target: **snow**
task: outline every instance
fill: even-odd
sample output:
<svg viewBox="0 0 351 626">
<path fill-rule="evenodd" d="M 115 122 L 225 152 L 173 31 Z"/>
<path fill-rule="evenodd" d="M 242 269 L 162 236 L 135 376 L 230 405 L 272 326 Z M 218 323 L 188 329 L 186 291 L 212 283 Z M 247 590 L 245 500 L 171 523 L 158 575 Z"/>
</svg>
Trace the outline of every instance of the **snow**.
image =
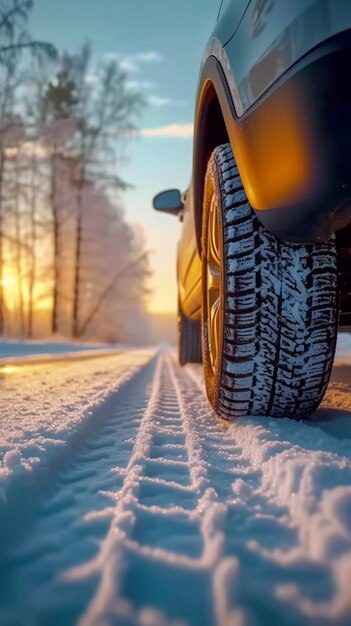
<svg viewBox="0 0 351 626">
<path fill-rule="evenodd" d="M 351 333 L 345 333 L 339 333 L 338 338 L 336 354 L 336 358 L 339 363 L 344 362 L 347 364 L 351 364 Z"/>
<path fill-rule="evenodd" d="M 0 626 L 39 626 L 43 624 L 89 626 L 128 625 L 151 626 L 332 625 L 349 626 L 351 622 L 351 379 L 351 336 L 340 334 L 334 371 L 322 408 L 308 421 L 278 420 L 256 417 L 227 424 L 215 417 L 206 400 L 201 366 L 178 367 L 173 349 L 131 351 L 92 360 L 22 367 L 0 373 L 0 536 Z"/>
<path fill-rule="evenodd" d="M 135 352 L 128 357 L 128 363 L 121 359 L 121 355 L 111 356 L 90 361 L 80 361 L 69 364 L 39 365 L 31 367 L 5 367 L 0 373 L 1 398 L 0 403 L 0 423 L 1 427 L 0 444 L 0 478 L 8 478 L 14 473 L 14 469 L 30 468 L 43 458 L 47 464 L 53 449 L 67 444 L 72 435 L 78 433 L 80 428 L 85 428 L 94 408 L 106 399 L 112 391 L 118 391 L 120 385 L 130 378 L 142 363 L 150 357 L 149 352 Z"/>
<path fill-rule="evenodd" d="M 130 346 L 123 344 L 89 344 L 71 343 L 58 341 L 54 342 L 36 341 L 15 341 L 9 340 L 0 342 L 0 371 L 11 366 L 25 366 L 39 364 L 56 363 L 61 362 L 96 358 L 100 356 L 106 356 L 130 349 Z"/>
<path fill-rule="evenodd" d="M 102 344 L 82 344 L 73 342 L 57 341 L 53 342 L 41 341 L 26 341 L 2 340 L 0 343 L 0 359 L 11 357 L 26 357 L 36 355 L 61 355 L 69 353 L 106 349 L 116 349 L 120 346 L 115 345 L 105 346 Z"/>
</svg>

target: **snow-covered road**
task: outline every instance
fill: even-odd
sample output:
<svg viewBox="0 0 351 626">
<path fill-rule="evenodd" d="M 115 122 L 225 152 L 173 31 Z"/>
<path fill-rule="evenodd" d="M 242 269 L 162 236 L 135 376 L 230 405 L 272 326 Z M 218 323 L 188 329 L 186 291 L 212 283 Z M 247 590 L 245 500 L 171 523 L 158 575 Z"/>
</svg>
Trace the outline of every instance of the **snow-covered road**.
<svg viewBox="0 0 351 626">
<path fill-rule="evenodd" d="M 200 626 L 351 625 L 351 369 L 347 349 L 337 362 L 323 407 L 309 422 L 257 418 L 228 424 L 216 419 L 205 398 L 200 366 L 178 367 L 172 349 L 137 351 L 79 362 L 5 368 L 0 374 L 0 626 L 133 626 L 189 625 Z"/>
</svg>

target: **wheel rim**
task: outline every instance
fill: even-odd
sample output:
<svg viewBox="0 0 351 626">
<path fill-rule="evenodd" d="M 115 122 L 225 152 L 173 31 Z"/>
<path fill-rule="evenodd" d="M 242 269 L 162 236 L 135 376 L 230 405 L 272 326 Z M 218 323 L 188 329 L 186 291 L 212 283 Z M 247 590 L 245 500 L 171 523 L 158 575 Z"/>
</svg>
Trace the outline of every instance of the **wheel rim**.
<svg viewBox="0 0 351 626">
<path fill-rule="evenodd" d="M 207 243 L 206 256 L 206 308 L 207 338 L 209 357 L 210 363 L 213 371 L 215 371 L 220 351 L 220 338 L 222 322 L 221 272 L 220 233 L 220 227 L 217 206 L 214 194 L 211 199 L 210 207 L 208 217 Z"/>
</svg>

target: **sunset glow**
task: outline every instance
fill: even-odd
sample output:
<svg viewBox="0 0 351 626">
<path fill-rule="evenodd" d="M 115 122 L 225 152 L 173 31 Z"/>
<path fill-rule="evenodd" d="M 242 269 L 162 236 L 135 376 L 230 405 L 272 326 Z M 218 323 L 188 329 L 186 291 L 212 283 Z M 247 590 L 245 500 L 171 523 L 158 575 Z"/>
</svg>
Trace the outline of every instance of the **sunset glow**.
<svg viewBox="0 0 351 626">
<path fill-rule="evenodd" d="M 9 277 L 5 277 L 0 281 L 3 287 L 7 287 L 11 282 L 11 279 Z"/>
</svg>

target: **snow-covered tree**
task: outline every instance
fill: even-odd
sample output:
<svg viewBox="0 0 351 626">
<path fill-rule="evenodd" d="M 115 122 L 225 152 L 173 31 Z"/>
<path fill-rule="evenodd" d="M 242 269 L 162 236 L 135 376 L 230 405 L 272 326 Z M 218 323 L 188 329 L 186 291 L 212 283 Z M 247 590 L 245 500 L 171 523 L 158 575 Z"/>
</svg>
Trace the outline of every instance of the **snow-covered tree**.
<svg viewBox="0 0 351 626">
<path fill-rule="evenodd" d="M 114 60 L 92 68 L 90 46 L 85 46 L 75 55 L 64 54 L 51 60 L 39 54 L 31 58 L 25 81 L 14 88 L 11 115 L 0 117 L 0 202 L 2 223 L 1 240 L 5 251 L 1 265 L 8 272 L 0 280 L 4 293 L 5 331 L 13 335 L 43 336 L 49 333 L 79 337 L 89 336 L 105 340 L 120 340 L 127 331 L 132 339 L 133 329 L 131 320 L 136 319 L 140 330 L 144 313 L 145 279 L 148 273 L 148 259 L 142 237 L 124 220 L 120 192 L 127 187 L 117 168 L 120 163 L 116 155 L 129 133 L 134 130 L 134 122 L 143 105 L 141 96 L 128 88 L 126 76 Z M 21 107 L 15 106 L 20 92 Z M 97 80 L 89 79 L 93 70 Z M 1 162 L 4 169 L 1 177 Z"/>
</svg>

